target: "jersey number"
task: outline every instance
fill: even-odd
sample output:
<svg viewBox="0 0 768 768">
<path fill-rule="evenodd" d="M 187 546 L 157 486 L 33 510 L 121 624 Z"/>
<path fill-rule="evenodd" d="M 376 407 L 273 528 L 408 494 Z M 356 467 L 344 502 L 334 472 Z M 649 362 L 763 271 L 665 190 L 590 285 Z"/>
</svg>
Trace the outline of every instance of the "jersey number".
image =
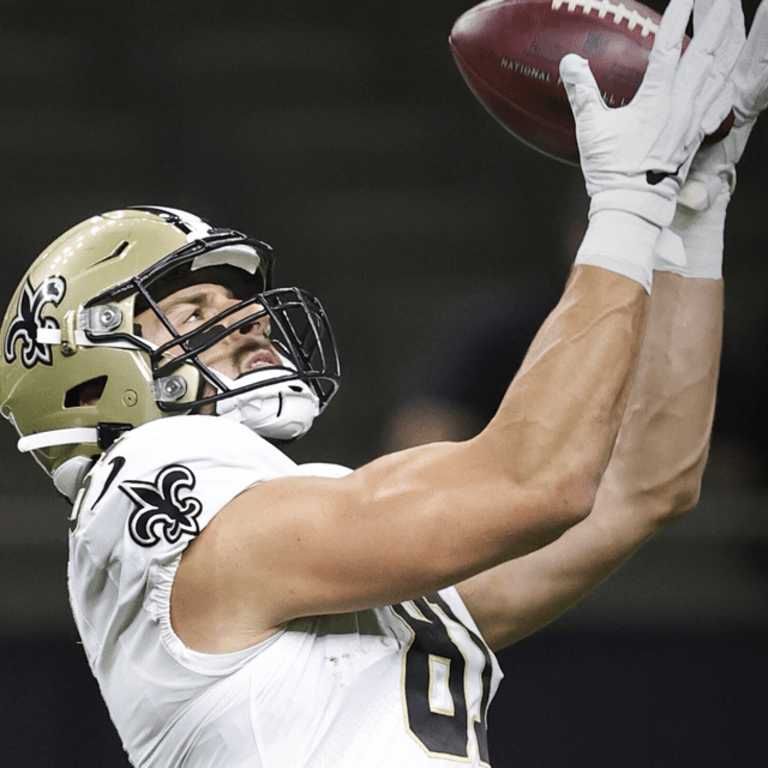
<svg viewBox="0 0 768 768">
<path fill-rule="evenodd" d="M 416 618 L 401 605 L 391 607 L 413 632 L 412 641 L 405 655 L 404 683 L 407 717 L 412 734 L 429 753 L 467 760 L 469 756 L 470 731 L 474 733 L 481 762 L 489 765 L 487 738 L 487 710 L 490 693 L 491 661 L 489 651 L 481 639 L 470 628 L 465 627 L 472 641 L 483 654 L 484 662 L 481 678 L 482 693 L 479 713 L 469 719 L 465 685 L 467 659 L 451 637 L 446 626 L 434 608 L 438 606 L 447 618 L 460 623 L 449 606 L 438 593 L 411 601 L 423 618 Z"/>
</svg>

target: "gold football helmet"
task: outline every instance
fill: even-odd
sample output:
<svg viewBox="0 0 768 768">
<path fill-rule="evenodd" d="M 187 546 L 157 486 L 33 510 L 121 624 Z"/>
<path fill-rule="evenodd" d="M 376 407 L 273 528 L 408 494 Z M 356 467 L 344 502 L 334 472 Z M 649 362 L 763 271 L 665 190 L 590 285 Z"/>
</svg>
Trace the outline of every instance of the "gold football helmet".
<svg viewBox="0 0 768 768">
<path fill-rule="evenodd" d="M 193 214 L 169 208 L 137 207 L 100 214 L 84 221 L 60 236 L 33 262 L 11 300 L 0 330 L 0 409 L 20 433 L 19 450 L 31 451 L 62 493 L 71 497 L 91 462 L 123 432 L 154 419 L 193 412 L 208 404 L 216 414 L 239 421 L 267 438 L 287 440 L 304 434 L 335 393 L 339 378 L 338 355 L 330 326 L 319 300 L 298 288 L 271 288 L 272 250 L 267 244 L 230 229 L 215 228 Z M 201 363 L 197 356 L 239 328 L 268 314 L 272 341 L 283 364 L 255 370 L 232 380 Z M 199 269 L 199 282 L 223 282 L 240 302 L 187 335 L 176 332 L 158 307 L 159 291 L 194 282 Z M 150 307 L 173 336 L 160 347 L 143 338 L 133 316 Z M 221 321 L 236 312 L 239 318 L 228 326 Z M 242 311 L 252 305 L 253 313 Z"/>
</svg>

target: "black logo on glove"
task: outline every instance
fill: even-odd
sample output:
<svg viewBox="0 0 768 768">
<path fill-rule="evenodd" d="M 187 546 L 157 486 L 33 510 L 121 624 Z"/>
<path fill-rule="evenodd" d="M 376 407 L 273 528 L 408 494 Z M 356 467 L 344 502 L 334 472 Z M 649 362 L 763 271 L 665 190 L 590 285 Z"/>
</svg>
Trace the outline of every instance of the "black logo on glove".
<svg viewBox="0 0 768 768">
<path fill-rule="evenodd" d="M 196 498 L 187 495 L 183 500 L 180 496 L 183 489 L 193 490 L 196 481 L 194 475 L 188 468 L 181 465 L 170 465 L 161 470 L 153 483 L 138 481 L 128 481 L 121 483 L 119 487 L 136 505 L 136 509 L 131 513 L 129 521 L 129 531 L 132 538 L 139 546 L 150 547 L 156 544 L 163 538 L 169 543 L 176 543 L 182 534 L 197 535 L 200 531 L 197 519 L 202 510 L 202 503 Z"/>
<path fill-rule="evenodd" d="M 670 172 L 650 170 L 646 172 L 646 179 L 648 184 L 654 186 L 659 184 L 667 178 L 677 178 L 684 164 L 685 163 L 681 163 L 674 173 Z M 677 180 L 680 181 L 679 177 Z"/>
<path fill-rule="evenodd" d="M 50 276 L 45 278 L 37 288 L 33 289 L 29 278 L 25 283 L 20 297 L 16 315 L 9 325 L 3 349 L 6 362 L 11 363 L 16 360 L 16 343 L 21 339 L 21 362 L 29 370 L 38 363 L 50 366 L 52 362 L 51 345 L 38 341 L 38 329 L 58 329 L 59 325 L 56 320 L 50 317 L 41 317 L 43 307 L 49 303 L 58 306 L 65 295 L 66 285 L 64 278 L 57 276 Z"/>
</svg>

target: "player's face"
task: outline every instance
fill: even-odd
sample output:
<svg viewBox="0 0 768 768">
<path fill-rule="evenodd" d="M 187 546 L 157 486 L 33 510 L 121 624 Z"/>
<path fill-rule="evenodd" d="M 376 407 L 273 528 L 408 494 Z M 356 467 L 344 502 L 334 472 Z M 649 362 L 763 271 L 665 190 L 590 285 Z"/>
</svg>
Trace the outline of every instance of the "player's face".
<svg viewBox="0 0 768 768">
<path fill-rule="evenodd" d="M 258 368 L 283 364 L 269 340 L 269 318 L 265 316 L 240 328 L 216 344 L 200 353 L 199 358 L 202 363 L 233 379 Z M 171 324 L 179 334 L 186 334 L 239 302 L 227 288 L 214 283 L 203 283 L 182 288 L 157 303 Z M 152 310 L 148 309 L 136 316 L 135 321 L 140 325 L 143 338 L 159 345 L 171 340 L 171 335 Z M 252 304 L 222 320 L 222 325 L 229 327 L 245 317 L 261 310 L 262 306 Z"/>
</svg>

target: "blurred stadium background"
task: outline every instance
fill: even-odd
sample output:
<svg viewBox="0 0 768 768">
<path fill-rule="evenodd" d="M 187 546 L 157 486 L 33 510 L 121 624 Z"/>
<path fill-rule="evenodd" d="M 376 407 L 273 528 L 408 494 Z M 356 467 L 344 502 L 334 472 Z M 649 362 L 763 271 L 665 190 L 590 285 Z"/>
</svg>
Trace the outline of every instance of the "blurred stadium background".
<svg viewBox="0 0 768 768">
<path fill-rule="evenodd" d="M 579 171 L 536 154 L 506 134 L 475 102 L 452 62 L 446 39 L 454 19 L 473 3 L 457 0 L 368 2 L 293 0 L 219 3 L 184 0 L 124 3 L 0 0 L 0 297 L 5 305 L 30 261 L 60 232 L 93 213 L 138 203 L 172 204 L 265 239 L 277 248 L 279 282 L 300 285 L 320 296 L 335 324 L 344 368 L 344 384 L 334 404 L 310 435 L 290 450 L 296 460 L 328 460 L 359 467 L 382 450 L 394 414 L 438 339 L 452 353 L 443 322 L 472 298 L 503 288 L 557 292 L 564 282 L 585 208 Z M 507 677 L 491 713 L 492 754 L 496 768 L 696 766 L 702 768 L 764 765 L 768 622 L 768 534 L 766 280 L 768 121 L 758 125 L 743 161 L 727 234 L 727 323 L 721 400 L 712 457 L 700 508 L 647 546 L 611 580 L 549 629 L 501 654 Z M 67 507 L 31 459 L 16 454 L 11 427 L 3 427 L 0 447 L 0 765 L 9 768 L 119 768 L 127 764 L 89 673 L 68 610 L 65 584 Z M 484 371 L 463 368 L 460 374 L 482 380 Z"/>
</svg>

